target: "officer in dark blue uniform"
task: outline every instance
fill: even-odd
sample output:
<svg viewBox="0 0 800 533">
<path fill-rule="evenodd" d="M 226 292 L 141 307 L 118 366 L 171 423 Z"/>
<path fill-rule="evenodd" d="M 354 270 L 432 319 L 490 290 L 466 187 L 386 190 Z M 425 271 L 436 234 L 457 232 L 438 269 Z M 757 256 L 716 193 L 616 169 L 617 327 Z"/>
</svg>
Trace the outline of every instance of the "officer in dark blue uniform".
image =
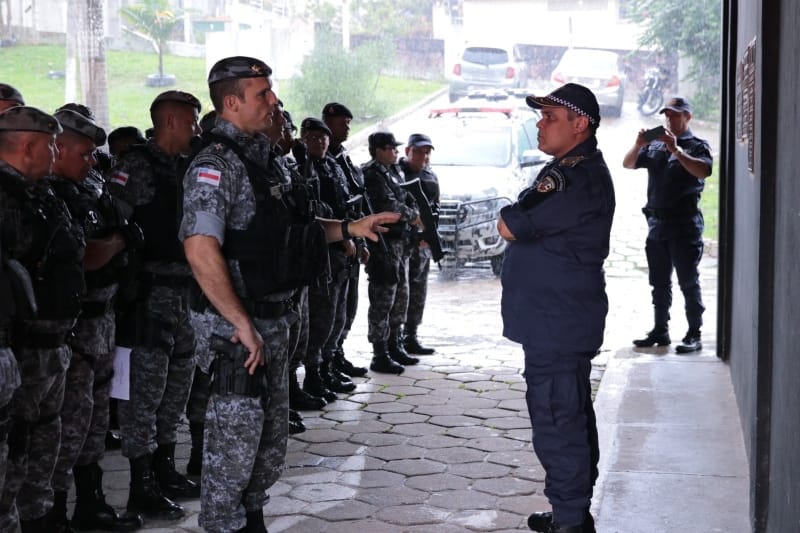
<svg viewBox="0 0 800 533">
<path fill-rule="evenodd" d="M 612 180 L 594 135 L 601 119 L 596 98 L 588 88 L 569 83 L 542 97 L 528 96 L 527 105 L 541 110 L 542 118 L 538 123 L 540 150 L 555 157 L 541 171 L 532 186 L 520 193 L 517 202 L 502 209 L 498 225 L 499 233 L 509 242 L 502 270 L 504 336 L 523 345 L 525 356 L 526 399 L 532 424 L 534 449 L 545 471 L 545 493 L 552 506 L 552 512 L 533 513 L 527 523 L 533 531 L 556 533 L 595 532 L 589 509 L 599 456 L 596 423 L 591 396 L 590 378 L 591 360 L 601 347 L 608 308 L 603 265 L 609 251 L 610 232 L 615 206 Z"/>
<path fill-rule="evenodd" d="M 702 315 L 704 310 L 699 281 L 698 267 L 703 251 L 702 233 L 704 226 L 703 217 L 698 205 L 705 180 L 711 173 L 713 161 L 708 143 L 692 134 L 688 124 L 692 117 L 690 104 L 685 98 L 676 97 L 669 100 L 661 111 L 665 116 L 665 132 L 652 142 L 648 140 L 644 129 L 640 131 L 634 145 L 624 157 L 623 166 L 630 169 L 644 168 L 648 170 L 647 205 L 642 209 L 647 218 L 649 231 L 646 242 L 646 250 L 654 311 L 654 327 L 644 338 L 633 340 L 634 345 L 641 347 L 671 344 L 668 330 L 669 312 L 672 301 L 671 282 L 673 267 L 676 272 L 681 290 L 684 296 L 688 330 L 681 344 L 676 347 L 677 353 L 690 353 L 702 349 L 701 338 Z"/>
</svg>

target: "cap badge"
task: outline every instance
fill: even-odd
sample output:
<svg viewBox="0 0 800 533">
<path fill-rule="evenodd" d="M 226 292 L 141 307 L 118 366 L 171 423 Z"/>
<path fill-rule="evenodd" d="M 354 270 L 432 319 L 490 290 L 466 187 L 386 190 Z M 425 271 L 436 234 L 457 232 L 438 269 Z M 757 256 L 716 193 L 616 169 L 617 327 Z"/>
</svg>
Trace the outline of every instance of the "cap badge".
<svg viewBox="0 0 800 533">
<path fill-rule="evenodd" d="M 254 64 L 252 65 L 251 65 L 250 69 L 254 74 L 259 75 L 263 75 L 263 70 L 259 65 L 255 64 Z"/>
</svg>

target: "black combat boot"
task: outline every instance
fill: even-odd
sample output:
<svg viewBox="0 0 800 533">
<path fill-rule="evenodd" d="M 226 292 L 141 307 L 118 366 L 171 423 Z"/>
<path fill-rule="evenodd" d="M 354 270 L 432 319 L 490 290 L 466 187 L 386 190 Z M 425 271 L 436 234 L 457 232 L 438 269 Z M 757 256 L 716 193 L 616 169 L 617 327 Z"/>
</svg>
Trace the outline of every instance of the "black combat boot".
<svg viewBox="0 0 800 533">
<path fill-rule="evenodd" d="M 306 373 L 303 384 L 303 390 L 310 395 L 323 398 L 328 403 L 332 403 L 338 398 L 335 393 L 327 388 L 321 374 L 319 366 L 311 365 L 306 365 L 305 369 Z"/>
<path fill-rule="evenodd" d="M 157 482 L 163 494 L 169 498 L 176 499 L 195 499 L 200 497 L 200 486 L 188 479 L 183 475 L 176 471 L 174 459 L 175 447 L 175 443 L 159 444 L 153 456 L 153 471 Z"/>
<path fill-rule="evenodd" d="M 410 354 L 425 355 L 431 355 L 436 352 L 433 348 L 429 348 L 421 345 L 417 338 L 416 330 L 406 329 L 404 338 L 403 339 L 403 346 L 406 352 Z"/>
<path fill-rule="evenodd" d="M 189 426 L 191 441 L 191 445 L 190 456 L 186 468 L 186 472 L 188 476 L 198 477 L 201 476 L 202 468 L 203 443 L 204 435 L 204 423 L 196 422 L 190 422 Z"/>
<path fill-rule="evenodd" d="M 76 490 L 76 501 L 71 524 L 75 530 L 133 531 L 143 527 L 142 517 L 134 513 L 126 513 L 121 516 L 111 506 L 106 503 L 102 487 L 102 469 L 96 462 L 88 465 L 77 465 L 73 468 Z"/>
<path fill-rule="evenodd" d="M 682 340 L 680 345 L 676 346 L 676 352 L 681 354 L 690 353 L 702 350 L 701 333 L 699 329 L 690 328 Z"/>
<path fill-rule="evenodd" d="M 351 377 L 362 377 L 366 375 L 369 370 L 365 367 L 359 367 L 354 365 L 353 363 L 346 359 L 343 347 L 339 345 L 333 354 L 333 359 L 334 367 L 340 372 Z"/>
<path fill-rule="evenodd" d="M 400 374 L 405 370 L 404 366 L 393 359 L 392 358 L 388 351 L 387 341 L 379 341 L 373 343 L 373 356 L 370 367 L 372 371 L 381 373 Z"/>
<path fill-rule="evenodd" d="M 403 365 L 409 366 L 419 363 L 419 359 L 415 357 L 409 356 L 403 347 L 401 336 L 399 330 L 393 330 L 390 334 L 388 345 L 389 354 L 394 360 Z"/>
<path fill-rule="evenodd" d="M 184 516 L 184 509 L 162 494 L 154 478 L 151 462 L 153 456 L 146 454 L 130 460 L 130 488 L 127 506 L 128 512 L 140 514 L 144 517 L 156 520 L 177 520 Z"/>
<path fill-rule="evenodd" d="M 288 422 L 290 434 L 296 434 L 301 433 L 306 431 L 306 428 L 303 422 L 302 415 L 301 417 L 300 413 L 290 408 L 289 411 L 289 422 Z"/>
<path fill-rule="evenodd" d="M 53 506 L 43 518 L 42 526 L 46 528 L 46 531 L 54 533 L 75 533 L 75 530 L 71 528 L 67 515 L 66 503 L 67 497 L 67 492 L 63 491 L 54 491 L 54 497 Z M 27 529 L 23 524 L 22 530 L 26 533 Z"/>
<path fill-rule="evenodd" d="M 31 520 L 20 520 L 20 529 L 22 533 L 53 533 L 54 529 L 51 525 L 50 520 L 50 513 L 48 513 L 39 518 Z"/>
<path fill-rule="evenodd" d="M 348 393 L 353 391 L 356 389 L 356 385 L 344 375 L 340 373 L 336 373 L 333 369 L 331 360 L 323 360 L 319 368 L 319 372 L 325 386 L 330 390 L 337 393 Z"/>
<path fill-rule="evenodd" d="M 315 396 L 308 393 L 301 388 L 298 381 L 296 370 L 290 370 L 289 375 L 289 402 L 290 408 L 297 411 L 320 410 L 328 403 L 324 398 Z"/>
<path fill-rule="evenodd" d="M 566 531 L 572 531 L 568 528 L 561 528 L 553 522 L 552 512 L 537 512 L 530 515 L 527 522 L 529 529 L 542 533 L 552 533 Z M 579 526 L 571 526 L 578 529 L 574 530 L 579 533 L 596 533 L 594 520 L 589 510 L 586 510 L 583 523 Z"/>
<path fill-rule="evenodd" d="M 652 330 L 648 332 L 644 338 L 633 340 L 633 344 L 638 347 L 651 347 L 655 345 L 660 346 L 664 346 L 669 345 L 671 341 L 669 335 L 668 330 L 666 326 L 655 326 Z"/>
<path fill-rule="evenodd" d="M 238 530 L 236 533 L 268 533 L 265 523 L 262 509 L 257 511 L 246 511 L 246 518 L 247 521 L 245 527 Z"/>
</svg>

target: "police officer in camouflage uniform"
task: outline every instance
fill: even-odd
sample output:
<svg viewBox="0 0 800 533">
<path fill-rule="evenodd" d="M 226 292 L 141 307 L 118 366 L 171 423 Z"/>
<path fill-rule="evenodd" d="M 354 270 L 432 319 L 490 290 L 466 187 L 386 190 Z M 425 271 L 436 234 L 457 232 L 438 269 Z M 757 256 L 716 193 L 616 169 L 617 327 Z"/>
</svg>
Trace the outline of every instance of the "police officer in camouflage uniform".
<svg viewBox="0 0 800 533">
<path fill-rule="evenodd" d="M 95 124 L 90 109 L 78 104 L 67 104 L 54 113 L 63 129 L 56 142 L 58 153 L 49 182 L 58 197 L 65 202 L 76 221 L 82 225 L 86 241 L 86 253 L 83 260 L 87 289 L 81 307 L 81 313 L 70 340 L 73 354 L 67 371 L 64 399 L 61 411 L 62 430 L 59 454 L 53 474 L 54 504 L 51 514 L 51 524 L 67 530 L 66 502 L 74 471 L 77 499 L 72 524 L 79 529 L 103 529 L 115 531 L 130 531 L 142 526 L 139 515 L 121 517 L 105 501 L 102 488 L 102 471 L 98 462 L 103 456 L 108 425 L 110 384 L 113 373 L 114 316 L 113 307 L 119 269 L 124 267 L 126 242 L 123 232 L 127 225 L 116 207 L 101 176 L 92 168 L 95 149 L 106 142 L 106 132 Z"/>
<path fill-rule="evenodd" d="M 424 311 L 431 258 L 431 251 L 427 244 L 423 241 L 419 232 L 414 232 L 411 237 L 412 247 L 409 259 L 409 302 L 403 332 L 403 346 L 408 353 L 423 355 L 433 354 L 435 350 L 421 345 L 417 337 L 417 329 L 421 323 Z M 430 136 L 418 133 L 409 136 L 405 149 L 405 157 L 401 159 L 399 164 L 405 175 L 406 182 L 418 178 L 433 214 L 438 215 L 439 205 L 439 187 L 438 178 L 429 165 L 431 152 L 434 148 Z"/>
<path fill-rule="evenodd" d="M 324 106 L 322 112 L 322 119 L 331 131 L 331 139 L 328 153 L 340 167 L 347 179 L 349 188 L 353 194 L 364 194 L 364 181 L 360 167 L 354 164 L 343 144 L 348 139 L 350 128 L 350 123 L 353 118 L 352 112 L 343 104 L 332 102 Z M 354 239 L 357 253 L 349 259 L 349 273 L 347 287 L 347 301 L 346 320 L 343 328 L 336 342 L 336 350 L 334 354 L 334 366 L 339 372 L 352 377 L 362 377 L 368 373 L 367 368 L 356 366 L 346 358 L 343 345 L 357 314 L 360 265 L 369 262 L 369 250 L 365 242 L 361 239 Z M 368 199 L 363 199 L 361 203 L 361 212 L 367 211 L 366 206 Z"/>
<path fill-rule="evenodd" d="M 48 184 L 40 179 L 51 173 L 56 149 L 54 136 L 62 130 L 55 118 L 35 108 L 19 106 L 0 113 L 0 215 L 3 234 L 2 239 L 10 258 L 18 260 L 30 274 L 37 305 L 37 315 L 20 320 L 12 332 L 13 347 L 19 366 L 23 384 L 15 392 L 10 405 L 11 423 L 7 472 L 0 504 L 0 531 L 15 531 L 18 520 L 23 532 L 50 532 L 58 530 L 49 524 L 49 512 L 53 505 L 52 472 L 57 458 L 61 428 L 60 413 L 64 392 L 65 375 L 72 353 L 67 341 L 80 310 L 80 301 L 85 289 L 82 265 L 84 250 L 83 231 L 72 220 L 66 206 L 56 198 Z"/>
<path fill-rule="evenodd" d="M 271 89 L 270 68 L 260 60 L 238 56 L 222 59 L 212 67 L 208 79 L 212 101 L 218 113 L 217 126 L 210 132 L 214 141 L 202 148 L 190 165 L 184 179 L 184 215 L 180 236 L 204 299 L 192 306 L 204 327 L 198 329 L 198 350 L 203 368 L 212 372 L 212 393 L 209 401 L 205 429 L 200 526 L 211 532 L 266 532 L 262 508 L 267 499 L 266 491 L 278 478 L 283 467 L 287 440 L 288 387 L 287 380 L 289 327 L 296 319 L 292 298 L 297 288 L 318 278 L 324 266 L 327 250 L 324 242 L 359 236 L 376 237 L 377 224 L 397 220 L 397 215 L 386 214 L 351 222 L 315 220 L 305 192 L 292 186 L 290 173 L 280 175 L 272 163 L 269 139 L 261 133 L 270 120 L 277 99 Z"/>
<path fill-rule="evenodd" d="M 177 236 L 180 180 L 177 173 L 183 157 L 191 152 L 191 142 L 199 133 L 198 117 L 201 105 L 193 95 L 179 91 L 166 91 L 155 98 L 151 106 L 154 134 L 145 145 L 132 146 L 112 171 L 109 183 L 111 191 L 127 209 L 131 220 L 143 229 L 145 241 L 142 270 L 138 277 L 140 298 L 132 315 L 118 322 L 118 326 L 134 326 L 132 351 L 130 355 L 130 400 L 119 403 L 124 455 L 130 459 L 131 477 L 128 510 L 150 518 L 175 519 L 183 516 L 183 509 L 170 500 L 180 498 L 197 498 L 200 487 L 175 470 L 174 458 L 178 424 L 187 402 L 195 366 L 195 338 L 189 318 L 188 294 L 192 281 L 190 269 Z"/>
<path fill-rule="evenodd" d="M 393 134 L 386 132 L 375 132 L 368 137 L 369 151 L 372 159 L 362 167 L 366 192 L 371 201 L 373 209 L 401 212 L 401 220 L 390 227 L 390 231 L 385 236 L 386 250 L 371 244 L 370 259 L 366 267 L 369 279 L 368 337 L 373 346 L 373 356 L 370 368 L 377 372 L 399 374 L 404 371 L 404 365 L 415 365 L 420 360 L 407 354 L 402 345 L 402 327 L 406 314 L 408 302 L 408 263 L 411 250 L 411 233 L 420 222 L 414 198 L 399 185 L 405 180 L 397 163 L 398 147 L 401 143 L 397 142 Z"/>
<path fill-rule="evenodd" d="M 0 83 L 0 112 L 13 107 L 26 105 L 25 104 L 23 97 L 19 91 L 12 86 L 4 83 Z"/>
</svg>

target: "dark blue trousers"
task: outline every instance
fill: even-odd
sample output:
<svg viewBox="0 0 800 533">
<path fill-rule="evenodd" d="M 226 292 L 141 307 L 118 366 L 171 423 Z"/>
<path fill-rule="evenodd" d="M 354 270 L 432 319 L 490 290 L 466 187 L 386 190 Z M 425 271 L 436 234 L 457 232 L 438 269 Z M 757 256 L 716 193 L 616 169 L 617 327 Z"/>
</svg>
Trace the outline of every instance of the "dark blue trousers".
<svg viewBox="0 0 800 533">
<path fill-rule="evenodd" d="M 545 471 L 545 493 L 552 507 L 554 522 L 563 525 L 581 524 L 590 505 L 594 484 L 598 475 L 599 450 L 596 421 L 591 396 L 590 374 L 592 354 L 556 354 L 525 347 L 525 377 L 527 385 L 526 399 L 532 426 L 532 438 L 534 449 Z"/>
</svg>

